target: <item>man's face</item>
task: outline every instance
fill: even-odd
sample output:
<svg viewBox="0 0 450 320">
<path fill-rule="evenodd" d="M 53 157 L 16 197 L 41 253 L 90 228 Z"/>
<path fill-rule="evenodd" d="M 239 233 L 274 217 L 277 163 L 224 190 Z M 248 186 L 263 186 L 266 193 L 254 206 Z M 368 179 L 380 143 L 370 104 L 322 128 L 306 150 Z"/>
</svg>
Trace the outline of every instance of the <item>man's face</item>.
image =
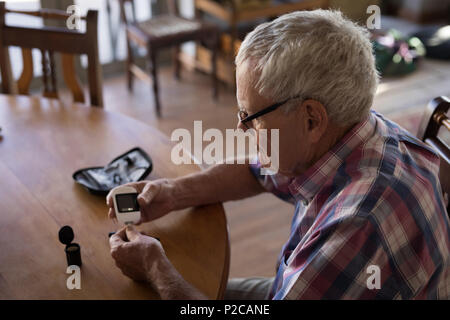
<svg viewBox="0 0 450 320">
<path fill-rule="evenodd" d="M 293 176 L 305 171 L 308 167 L 308 160 L 312 152 L 307 129 L 305 125 L 305 119 L 300 119 L 303 115 L 301 100 L 293 110 L 286 114 L 282 107 L 251 121 L 246 123 L 251 128 L 255 129 L 257 133 L 262 129 L 266 129 L 268 132 L 267 150 L 266 154 L 271 156 L 271 129 L 279 129 L 279 173 L 289 176 Z M 237 80 L 237 99 L 239 108 L 245 111 L 249 116 L 267 107 L 279 102 L 268 99 L 260 95 L 252 85 L 251 72 L 252 67 L 251 63 L 247 61 L 238 67 L 236 72 Z M 266 152 L 262 152 L 258 133 L 258 147 L 259 157 Z M 245 131 L 247 128 L 243 124 L 239 123 L 237 127 Z M 270 168 L 270 164 L 265 166 Z M 294 99 L 291 103 L 295 103 Z"/>
</svg>

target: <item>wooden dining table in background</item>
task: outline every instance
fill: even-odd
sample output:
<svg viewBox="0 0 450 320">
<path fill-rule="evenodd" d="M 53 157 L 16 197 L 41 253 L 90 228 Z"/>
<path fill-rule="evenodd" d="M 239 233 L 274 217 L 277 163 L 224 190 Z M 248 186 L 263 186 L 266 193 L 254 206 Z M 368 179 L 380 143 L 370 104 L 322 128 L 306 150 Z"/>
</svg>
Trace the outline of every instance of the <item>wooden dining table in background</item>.
<svg viewBox="0 0 450 320">
<path fill-rule="evenodd" d="M 72 180 L 72 175 L 77 169 L 104 165 L 117 156 L 137 146 L 146 151 L 153 160 L 153 170 L 148 179 L 154 179 L 162 177 L 172 178 L 198 171 L 198 167 L 191 165 L 175 166 L 170 159 L 172 143 L 159 131 L 139 121 L 98 108 L 66 104 L 58 100 L 22 96 L 0 95 L 0 125 L 2 129 L 0 141 L 0 299 L 158 299 L 157 295 L 148 284 L 136 282 L 124 276 L 116 266 L 110 254 L 108 233 L 116 230 L 120 227 L 108 219 L 105 198 L 91 194 Z M 229 262 L 229 243 L 225 213 L 222 204 L 217 204 L 173 212 L 162 218 L 139 226 L 140 231 L 159 238 L 171 262 L 186 280 L 212 299 L 221 298 L 227 281 Z M 64 245 L 59 242 L 58 231 L 64 224 L 73 227 L 76 242 L 81 246 L 81 289 L 68 290 L 66 282 L 70 274 L 66 273 L 67 266 Z"/>
</svg>

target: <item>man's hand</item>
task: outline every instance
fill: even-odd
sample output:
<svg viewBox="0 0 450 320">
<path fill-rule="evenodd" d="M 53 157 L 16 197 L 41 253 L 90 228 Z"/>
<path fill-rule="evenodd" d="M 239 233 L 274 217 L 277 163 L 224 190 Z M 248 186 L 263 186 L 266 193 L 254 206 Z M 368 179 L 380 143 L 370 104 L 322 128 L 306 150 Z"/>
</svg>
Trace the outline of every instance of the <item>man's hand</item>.
<svg viewBox="0 0 450 320">
<path fill-rule="evenodd" d="M 137 199 L 140 207 L 141 215 L 141 219 L 139 223 L 152 221 L 165 215 L 174 209 L 175 200 L 174 195 L 174 186 L 172 180 L 166 179 L 159 179 L 154 181 L 145 181 L 126 184 L 128 186 L 135 188 L 139 194 Z M 107 203 L 109 207 L 108 215 L 111 220 L 116 218 L 112 196 L 111 197 L 112 191 L 107 195 Z"/>
<path fill-rule="evenodd" d="M 207 297 L 184 280 L 167 258 L 160 242 L 154 238 L 149 237 L 142 234 L 137 231 L 132 227 L 129 226 L 122 229 L 110 237 L 111 254 L 123 274 L 137 281 L 145 281 L 150 283 L 158 293 L 162 299 L 207 299 Z"/>
<path fill-rule="evenodd" d="M 122 229 L 115 234 L 111 236 L 110 240 L 111 254 L 115 261 L 117 266 L 121 269 L 122 273 L 134 280 L 139 281 L 147 281 L 151 282 L 150 274 L 153 266 L 166 259 L 164 251 L 159 241 L 154 238 L 148 237 L 136 231 L 133 227 L 129 226 Z"/>
</svg>

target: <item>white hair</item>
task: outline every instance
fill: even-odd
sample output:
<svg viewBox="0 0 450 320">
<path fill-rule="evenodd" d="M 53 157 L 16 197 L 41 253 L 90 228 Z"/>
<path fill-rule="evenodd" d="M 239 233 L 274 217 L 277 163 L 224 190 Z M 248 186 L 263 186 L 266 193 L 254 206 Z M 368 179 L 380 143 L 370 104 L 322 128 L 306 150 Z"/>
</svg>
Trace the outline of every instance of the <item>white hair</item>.
<svg viewBox="0 0 450 320">
<path fill-rule="evenodd" d="M 241 46 L 236 59 L 237 68 L 247 60 L 255 64 L 253 76 L 255 80 L 253 84 L 261 95 L 278 102 L 298 96 L 303 99 L 313 99 L 322 103 L 327 110 L 329 118 L 337 124 L 346 125 L 357 123 L 367 116 L 372 105 L 379 78 L 375 65 L 372 45 L 366 29 L 347 19 L 339 11 L 323 10 L 299 11 L 286 14 L 271 22 L 261 24 L 257 28 L 247 35 Z"/>
</svg>

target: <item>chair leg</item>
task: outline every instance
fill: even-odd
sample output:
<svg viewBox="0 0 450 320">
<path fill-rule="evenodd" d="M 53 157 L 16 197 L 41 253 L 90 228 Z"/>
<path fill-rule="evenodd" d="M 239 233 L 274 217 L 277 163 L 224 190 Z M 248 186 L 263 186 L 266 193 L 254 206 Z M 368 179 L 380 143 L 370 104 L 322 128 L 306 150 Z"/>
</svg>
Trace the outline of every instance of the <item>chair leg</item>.
<svg viewBox="0 0 450 320">
<path fill-rule="evenodd" d="M 127 84 L 129 92 L 132 92 L 133 90 L 134 82 L 133 73 L 129 70 L 131 69 L 128 69 L 127 74 Z"/>
<path fill-rule="evenodd" d="M 176 46 L 173 51 L 173 55 L 174 71 L 174 76 L 176 80 L 180 80 L 180 76 L 181 64 L 179 59 L 180 51 L 180 46 Z"/>
<path fill-rule="evenodd" d="M 130 43 L 127 43 L 127 48 L 128 54 L 126 62 L 127 78 L 127 83 L 129 92 L 132 92 L 133 90 L 134 78 L 133 79 L 134 76 L 131 70 L 131 66 L 133 65 L 134 61 L 132 49 Z"/>
<path fill-rule="evenodd" d="M 217 71 L 217 67 L 218 47 L 218 43 L 219 39 L 217 34 L 214 38 L 213 36 L 212 45 L 212 53 L 211 57 L 212 61 L 211 62 L 212 68 L 211 77 L 212 75 L 213 92 L 213 96 L 214 100 L 218 100 L 218 87 L 219 83 L 218 82 Z"/>
<path fill-rule="evenodd" d="M 150 62 L 151 73 L 153 85 L 153 89 L 154 97 L 156 112 L 157 117 L 161 117 L 161 107 L 159 97 L 159 88 L 157 74 L 157 65 L 156 60 L 157 56 L 155 50 L 149 50 Z"/>
</svg>

